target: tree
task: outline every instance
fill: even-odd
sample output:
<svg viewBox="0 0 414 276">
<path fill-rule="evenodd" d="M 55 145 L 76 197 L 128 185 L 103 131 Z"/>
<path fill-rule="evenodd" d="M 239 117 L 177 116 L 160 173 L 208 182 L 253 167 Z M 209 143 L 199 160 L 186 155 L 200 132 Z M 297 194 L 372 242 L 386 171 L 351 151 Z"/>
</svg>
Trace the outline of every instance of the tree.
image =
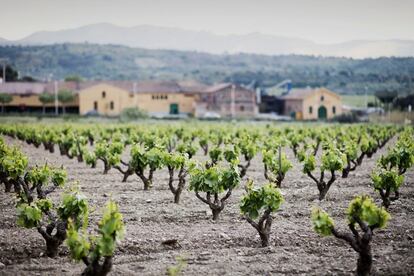
<svg viewBox="0 0 414 276">
<path fill-rule="evenodd" d="M 0 93 L 0 103 L 2 104 L 1 109 L 1 113 L 4 113 L 4 105 L 10 103 L 13 99 L 13 98 L 10 94 L 4 93 Z"/>
<path fill-rule="evenodd" d="M 319 234 L 323 236 L 333 235 L 337 238 L 346 241 L 359 255 L 357 266 L 357 276 L 365 276 L 370 275 L 372 268 L 372 256 L 370 243 L 372 239 L 374 230 L 378 228 L 384 228 L 391 215 L 383 208 L 378 208 L 370 197 L 363 195 L 364 196 L 359 196 L 352 200 L 347 210 L 348 224 L 351 233 L 341 233 L 335 228 L 333 219 L 325 212 L 318 207 L 314 207 L 312 211 L 311 218 L 314 230 Z M 361 233 L 356 228 L 357 224 L 359 226 Z"/>
<path fill-rule="evenodd" d="M 70 75 L 66 77 L 65 77 L 64 81 L 67 82 L 73 81 L 74 82 L 82 82 L 83 80 L 80 76 L 76 75 Z"/>
<path fill-rule="evenodd" d="M 190 181 L 189 190 L 195 191 L 196 197 L 209 206 L 212 211 L 213 220 L 217 220 L 221 211 L 224 209 L 226 200 L 230 197 L 233 189 L 238 186 L 240 179 L 238 169 L 236 165 L 232 165 L 228 168 L 223 168 L 216 165 L 206 167 L 198 165 L 190 170 Z M 220 200 L 219 195 L 224 192 L 226 193 Z M 206 193 L 205 197 L 200 196 L 200 192 Z"/>
<path fill-rule="evenodd" d="M 254 187 L 253 181 L 249 180 L 246 189 L 247 193 L 242 197 L 240 206 L 241 212 L 245 215 L 245 219 L 257 230 L 260 236 L 262 247 L 265 247 L 269 245 L 269 241 L 272 222 L 273 219 L 271 213 L 272 213 L 279 209 L 284 200 L 279 189 L 275 187 L 271 182 L 259 188 Z M 258 222 L 253 221 L 260 216 Z M 263 210 L 264 212 L 260 215 Z"/>
<path fill-rule="evenodd" d="M 55 99 L 53 95 L 49 93 L 43 92 L 45 93 L 40 94 L 39 96 L 39 100 L 42 104 L 42 113 L 45 114 L 46 104 L 52 103 Z"/>
<path fill-rule="evenodd" d="M 68 90 L 60 90 L 58 93 L 58 99 L 59 101 L 62 105 L 63 114 L 67 113 L 66 112 L 66 104 L 74 101 L 75 97 L 72 91 Z"/>
</svg>

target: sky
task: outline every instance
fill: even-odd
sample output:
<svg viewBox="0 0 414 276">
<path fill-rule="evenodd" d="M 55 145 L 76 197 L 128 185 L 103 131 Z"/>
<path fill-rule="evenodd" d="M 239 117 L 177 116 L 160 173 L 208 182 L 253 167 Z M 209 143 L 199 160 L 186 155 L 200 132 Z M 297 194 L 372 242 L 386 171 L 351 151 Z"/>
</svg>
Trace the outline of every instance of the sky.
<svg viewBox="0 0 414 276">
<path fill-rule="evenodd" d="M 320 43 L 338 43 L 351 40 L 370 40 L 403 39 L 414 40 L 414 0 L 248 0 L 110 0 L 0 0 L 0 37 L 11 40 L 20 39 L 36 31 L 68 29 L 90 24 L 105 22 L 123 26 L 150 25 L 169 27 L 175 27 L 188 30 L 209 31 L 218 34 L 245 34 L 255 32 L 266 34 L 307 39 Z"/>
</svg>

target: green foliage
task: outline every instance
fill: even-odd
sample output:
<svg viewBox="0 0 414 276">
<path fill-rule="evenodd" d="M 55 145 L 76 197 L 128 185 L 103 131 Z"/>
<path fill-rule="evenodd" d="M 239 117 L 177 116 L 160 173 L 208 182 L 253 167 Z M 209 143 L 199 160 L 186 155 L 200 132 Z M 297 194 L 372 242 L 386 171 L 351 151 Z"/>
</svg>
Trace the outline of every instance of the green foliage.
<svg viewBox="0 0 414 276">
<path fill-rule="evenodd" d="M 123 238 L 124 232 L 124 227 L 122 215 L 119 211 L 118 205 L 114 201 L 109 201 L 105 209 L 102 219 L 99 223 L 99 229 L 100 237 L 96 240 L 95 255 L 102 256 L 112 256 L 114 252 L 117 241 Z"/>
<path fill-rule="evenodd" d="M 285 153 L 281 153 L 280 163 L 279 160 L 279 155 L 278 151 L 268 150 L 270 151 L 264 151 L 263 154 L 263 163 L 267 166 L 268 170 L 272 172 L 275 175 L 281 174 L 283 176 L 293 167 L 292 164 L 287 158 Z"/>
<path fill-rule="evenodd" d="M 88 213 L 88 203 L 86 197 L 76 191 L 71 193 L 67 193 L 63 195 L 61 205 L 57 208 L 57 212 L 59 216 L 63 221 L 67 221 L 71 218 L 75 224 L 79 227 L 81 224 L 83 219 Z"/>
<path fill-rule="evenodd" d="M 369 227 L 384 228 L 387 222 L 390 218 L 389 213 L 383 208 L 378 207 L 369 196 L 363 195 L 357 197 L 353 200 L 351 202 L 348 208 L 347 212 L 348 220 L 350 224 L 355 224 L 359 220 L 366 223 Z"/>
<path fill-rule="evenodd" d="M 197 192 L 216 193 L 218 194 L 223 192 L 226 190 L 235 188 L 240 182 L 240 177 L 236 166 L 233 165 L 228 168 L 225 168 L 217 166 L 213 166 L 209 168 L 205 168 L 201 166 L 197 166 L 190 170 L 190 182 L 189 189 Z"/>
<path fill-rule="evenodd" d="M 259 215 L 262 210 L 269 209 L 272 213 L 279 209 L 284 200 L 280 190 L 270 183 L 267 184 L 259 188 L 253 186 L 252 180 L 248 186 L 247 194 L 242 197 L 240 207 L 242 214 L 246 214 L 252 219 L 256 219 Z"/>
<path fill-rule="evenodd" d="M 71 258 L 75 260 L 75 261 L 79 261 L 88 256 L 91 246 L 87 236 L 79 234 L 78 229 L 75 225 L 72 220 L 69 220 L 67 231 L 66 245 L 68 246 L 70 253 Z"/>
<path fill-rule="evenodd" d="M 74 260 L 79 261 L 85 258 L 89 258 L 91 263 L 97 261 L 102 257 L 109 257 L 113 255 L 116 246 L 116 242 L 123 238 L 124 231 L 124 227 L 122 215 L 119 211 L 118 205 L 114 201 L 109 201 L 105 208 L 103 216 L 98 226 L 99 230 L 99 236 L 88 236 L 86 229 L 86 223 L 84 223 L 83 230 L 83 234 L 79 233 L 75 223 L 71 220 L 69 220 L 66 243 L 69 248 L 71 256 Z"/>
<path fill-rule="evenodd" d="M 377 190 L 388 190 L 393 192 L 398 191 L 399 187 L 403 184 L 404 179 L 404 175 L 399 175 L 397 171 L 393 170 L 389 170 L 381 169 L 379 171 L 375 172 L 371 175 L 371 178 L 374 184 L 374 188 Z"/>
<path fill-rule="evenodd" d="M 16 180 L 20 177 L 22 177 L 26 169 L 27 169 L 28 161 L 27 157 L 22 153 L 20 151 L 18 148 L 12 148 L 8 154 L 2 158 L 1 157 L 0 164 L 1 166 L 3 171 L 6 172 L 9 177 Z"/>
<path fill-rule="evenodd" d="M 12 95 L 5 93 L 0 93 L 0 102 L 1 104 L 5 104 L 9 103 L 13 100 Z"/>
<path fill-rule="evenodd" d="M 135 120 L 148 118 L 148 114 L 144 111 L 136 107 L 132 107 L 130 108 L 126 108 L 121 111 L 120 118 L 121 121 L 131 121 Z"/>
<path fill-rule="evenodd" d="M 60 90 L 58 93 L 58 98 L 59 102 L 63 103 L 64 104 L 71 102 L 75 99 L 74 93 L 72 91 L 68 90 Z"/>
<path fill-rule="evenodd" d="M 271 56 L 244 54 L 217 55 L 187 51 L 155 50 L 142 49 L 116 45 L 74 44 L 57 44 L 33 47 L 29 46 L 0 46 L 0 56 L 6 56 L 22 75 L 31 75 L 40 79 L 52 72 L 56 78 L 61 79 L 76 72 L 85 79 L 115 79 L 124 80 L 139 79 L 148 80 L 156 76 L 161 79 L 193 79 L 206 83 L 216 83 L 230 81 L 238 83 L 247 84 L 254 80 L 258 82 L 259 86 L 267 88 L 271 92 L 273 86 L 286 79 L 292 80 L 296 87 L 303 87 L 310 86 L 315 87 L 326 86 L 330 89 L 348 94 L 367 90 L 370 95 L 379 90 L 400 90 L 409 87 L 407 77 L 414 71 L 414 58 L 392 58 L 354 59 L 335 57 L 326 57 L 291 55 Z M 400 78 L 401 84 L 395 80 Z"/>
<path fill-rule="evenodd" d="M 346 166 L 347 160 L 346 155 L 342 153 L 339 149 L 333 148 L 329 148 L 331 149 L 324 150 L 322 157 L 322 165 L 321 169 L 323 170 L 334 171 L 342 171 L 342 169 Z"/>
<path fill-rule="evenodd" d="M 24 204 L 20 204 L 17 208 L 17 224 L 22 227 L 27 228 L 31 228 L 39 226 L 40 223 L 42 218 L 42 210 L 34 203 L 29 204 L 23 203 Z M 42 204 L 41 203 L 41 207 L 47 207 Z"/>
<path fill-rule="evenodd" d="M 215 147 L 211 149 L 210 148 L 209 155 L 213 164 L 217 164 L 217 162 L 221 161 L 223 157 L 223 152 L 221 148 L 219 147 Z"/>
<path fill-rule="evenodd" d="M 316 163 L 315 156 L 313 155 L 308 155 L 304 160 L 304 164 L 303 171 L 305 174 L 310 173 L 316 169 Z"/>
<path fill-rule="evenodd" d="M 177 276 L 182 275 L 182 272 L 185 267 L 186 267 L 187 263 L 185 259 L 181 257 L 177 257 L 176 260 L 178 263 L 178 264 L 167 268 L 167 275 L 170 276 Z"/>
<path fill-rule="evenodd" d="M 39 100 L 42 104 L 46 104 L 54 102 L 55 98 L 54 95 L 53 95 L 49 93 L 45 92 L 39 95 Z"/>
<path fill-rule="evenodd" d="M 314 231 L 323 236 L 328 236 L 332 234 L 332 230 L 334 226 L 334 223 L 331 217 L 324 211 L 317 207 L 312 208 L 311 219 L 313 225 Z"/>
</svg>

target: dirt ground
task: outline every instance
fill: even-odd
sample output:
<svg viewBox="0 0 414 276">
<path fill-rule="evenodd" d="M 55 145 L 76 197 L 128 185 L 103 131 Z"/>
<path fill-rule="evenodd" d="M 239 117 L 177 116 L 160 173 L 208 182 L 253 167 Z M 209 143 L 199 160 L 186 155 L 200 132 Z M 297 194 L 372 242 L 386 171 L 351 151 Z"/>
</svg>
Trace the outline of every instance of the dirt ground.
<svg viewBox="0 0 414 276">
<path fill-rule="evenodd" d="M 239 201 L 244 191 L 245 178 L 233 193 L 218 222 L 212 222 L 209 208 L 195 197 L 194 192 L 184 191 L 180 205 L 172 204 L 173 196 L 167 185 L 167 170 L 156 171 L 153 190 L 143 192 L 143 183 L 135 176 L 130 177 L 127 183 L 121 183 L 122 175 L 113 169 L 106 175 L 102 174 L 103 167 L 100 162 L 95 170 L 82 163 L 60 156 L 58 149 L 54 154 L 5 136 L 6 143 L 21 145 L 22 151 L 29 156 L 31 165 L 47 163 L 58 166 L 62 165 L 68 170 L 69 182 L 78 181 L 82 191 L 88 198 L 92 208 L 91 225 L 95 225 L 102 213 L 102 208 L 110 196 L 119 203 L 126 227 L 125 239 L 118 246 L 111 275 L 165 275 L 168 267 L 178 264 L 175 258 L 180 256 L 188 260 L 182 275 L 350 275 L 355 271 L 357 255 L 349 245 L 332 237 L 320 237 L 311 229 L 310 212 L 312 206 L 319 205 L 333 217 L 338 228 L 347 232 L 345 212 L 350 201 L 355 196 L 363 193 L 371 195 L 380 204 L 379 197 L 370 185 L 370 174 L 378 158 L 395 139 L 369 159 L 364 159 L 363 164 L 346 179 L 341 178 L 334 183 L 325 201 L 318 202 L 316 184 L 301 172 L 301 165 L 295 161 L 290 150 L 288 156 L 295 166 L 287 175 L 282 185 L 285 201 L 278 212 L 274 214 L 270 246 L 266 248 L 260 248 L 260 241 L 256 231 L 240 216 Z M 0 192 L 0 261 L 4 266 L 0 270 L 0 275 L 69 275 L 80 274 L 84 267 L 82 263 L 75 263 L 69 259 L 66 247 L 62 247 L 59 257 L 53 259 L 43 256 L 44 242 L 37 230 L 19 228 L 16 224 L 16 212 L 11 194 L 5 194 L 2 186 Z M 414 170 L 406 172 L 405 184 L 401 188 L 401 199 L 393 204 L 389 210 L 392 217 L 387 228 L 376 231 L 372 244 L 375 275 L 414 275 Z M 248 171 L 246 176 L 254 179 L 257 185 L 265 183 L 261 158 L 257 156 Z M 165 246 L 162 242 L 169 239 L 178 239 L 178 246 Z M 57 203 L 61 192 L 54 192 L 53 198 Z M 202 159 L 201 150 L 195 158 Z"/>
</svg>

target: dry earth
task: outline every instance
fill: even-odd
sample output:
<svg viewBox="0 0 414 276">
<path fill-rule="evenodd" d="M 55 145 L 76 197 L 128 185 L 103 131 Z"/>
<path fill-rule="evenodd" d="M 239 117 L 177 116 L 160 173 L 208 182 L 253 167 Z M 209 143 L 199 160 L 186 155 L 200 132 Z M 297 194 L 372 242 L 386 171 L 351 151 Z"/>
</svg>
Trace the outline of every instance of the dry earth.
<svg viewBox="0 0 414 276">
<path fill-rule="evenodd" d="M 319 205 L 331 214 L 340 230 L 346 231 L 345 211 L 352 197 L 363 193 L 371 195 L 380 204 L 379 197 L 370 186 L 370 174 L 376 161 L 386 148 L 379 151 L 370 159 L 365 159 L 362 165 L 346 179 L 340 179 L 333 184 L 324 202 L 318 202 L 316 185 L 301 172 L 301 166 L 296 162 L 284 181 L 282 191 L 285 197 L 285 202 L 276 214 L 272 229 L 271 247 L 261 249 L 259 238 L 254 229 L 241 218 L 238 206 L 245 182 L 233 193 L 218 222 L 212 222 L 209 207 L 199 201 L 192 192 L 184 191 L 180 206 L 172 203 L 173 197 L 167 186 L 167 174 L 166 170 L 156 172 L 152 191 L 143 191 L 143 185 L 136 176 L 131 177 L 126 184 L 121 182 L 122 177 L 118 171 L 111 170 L 108 175 L 103 175 L 101 162 L 96 169 L 88 168 L 85 164 L 60 156 L 57 151 L 53 154 L 6 136 L 7 143 L 19 145 L 24 153 L 28 155 L 31 165 L 47 162 L 58 166 L 63 165 L 67 169 L 70 181 L 79 181 L 82 192 L 88 197 L 93 210 L 91 215 L 92 225 L 96 225 L 101 215 L 104 204 L 110 196 L 119 203 L 126 227 L 125 238 L 117 248 L 112 275 L 165 275 L 168 267 L 177 264 L 176 257 L 181 256 L 187 260 L 187 267 L 182 271 L 185 275 L 351 275 L 355 269 L 357 255 L 347 244 L 332 237 L 321 238 L 312 230 L 309 217 L 311 206 Z M 62 247 L 59 257 L 53 259 L 43 256 L 44 242 L 35 229 L 21 229 L 16 224 L 16 215 L 13 196 L 0 190 L 0 262 L 5 265 L 0 270 L 0 275 L 67 275 L 80 274 L 84 264 L 71 262 L 66 247 Z M 401 198 L 389 208 L 392 218 L 387 228 L 376 231 L 372 244 L 374 260 L 374 274 L 379 275 L 414 275 L 414 173 L 412 169 L 406 173 L 406 181 L 401 190 Z M 265 182 L 260 156 L 256 158 L 246 174 L 259 184 Z M 171 247 L 161 243 L 168 239 L 177 239 L 180 245 Z M 52 197 L 57 203 L 61 195 L 56 191 Z M 293 161 L 292 153 L 288 151 L 289 159 Z M 200 152 L 195 158 L 203 159 Z M 388 143 L 394 144 L 395 139 Z"/>
</svg>

